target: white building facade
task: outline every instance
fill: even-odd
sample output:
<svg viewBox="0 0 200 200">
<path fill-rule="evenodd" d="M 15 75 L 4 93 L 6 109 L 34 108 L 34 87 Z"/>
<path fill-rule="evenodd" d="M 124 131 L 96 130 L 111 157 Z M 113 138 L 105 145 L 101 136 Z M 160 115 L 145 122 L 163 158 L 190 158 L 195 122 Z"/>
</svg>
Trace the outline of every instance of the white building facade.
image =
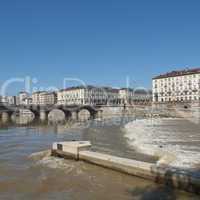
<svg viewBox="0 0 200 200">
<path fill-rule="evenodd" d="M 152 91 L 147 89 L 141 88 L 137 88 L 139 89 L 134 90 L 133 99 L 132 99 L 134 103 L 134 104 L 147 103 L 151 103 L 152 101 Z"/>
<path fill-rule="evenodd" d="M 200 68 L 195 68 L 197 69 L 190 69 L 179 71 L 175 71 L 154 77 L 152 82 L 153 92 L 153 102 L 184 102 L 199 101 L 200 99 Z"/>
<path fill-rule="evenodd" d="M 139 103 L 137 104 L 151 102 L 152 100 L 152 93 L 151 91 L 144 88 L 139 88 L 135 89 L 129 88 L 122 88 L 119 90 L 119 94 L 120 104 L 122 105 L 126 104 L 131 105 L 135 105 L 133 104 Z"/>
<path fill-rule="evenodd" d="M 25 105 L 26 104 L 25 99 L 29 97 L 29 94 L 26 92 L 20 92 L 19 95 L 19 104 L 21 105 Z"/>
<path fill-rule="evenodd" d="M 118 91 L 119 90 L 108 87 L 101 87 L 89 86 L 85 87 L 80 86 L 76 87 L 73 87 L 65 89 L 58 91 L 57 96 L 57 103 L 61 105 L 102 105 L 113 104 L 117 104 L 118 96 Z"/>
<path fill-rule="evenodd" d="M 44 106 L 49 105 L 53 105 L 57 103 L 57 94 L 55 92 L 39 91 L 38 92 L 34 92 L 32 95 L 32 104 L 35 105 L 42 105 Z"/>
<path fill-rule="evenodd" d="M 10 105 L 15 106 L 17 103 L 16 96 L 7 96 L 7 101 L 9 106 Z"/>
<path fill-rule="evenodd" d="M 119 96 L 120 104 L 131 104 L 133 100 L 134 92 L 134 90 L 130 88 L 122 88 L 120 89 L 119 90 Z"/>
<path fill-rule="evenodd" d="M 7 96 L 1 96 L 0 99 L 0 103 L 6 105 L 8 104 L 8 100 Z"/>
<path fill-rule="evenodd" d="M 30 97 L 28 97 L 24 99 L 24 105 L 29 106 L 27 105 L 32 105 L 32 98 Z"/>
</svg>

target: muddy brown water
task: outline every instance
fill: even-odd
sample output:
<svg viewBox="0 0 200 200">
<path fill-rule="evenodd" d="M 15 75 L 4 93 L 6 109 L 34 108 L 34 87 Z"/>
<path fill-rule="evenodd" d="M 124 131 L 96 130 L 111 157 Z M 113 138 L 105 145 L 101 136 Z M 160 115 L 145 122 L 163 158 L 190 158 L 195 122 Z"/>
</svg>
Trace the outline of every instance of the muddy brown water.
<svg viewBox="0 0 200 200">
<path fill-rule="evenodd" d="M 115 155 L 142 160 L 147 160 L 150 162 L 155 162 L 155 159 L 138 153 L 129 147 L 124 136 L 125 133 L 123 127 L 132 118 L 126 119 L 117 118 L 110 120 L 96 121 L 92 121 L 85 123 L 79 123 L 70 127 L 66 125 L 53 126 L 36 124 L 27 126 L 16 127 L 15 125 L 4 126 L 0 128 L 0 200 L 36 200 L 46 200 L 50 199 L 61 200 L 108 200 L 128 200 L 139 199 L 143 200 L 150 199 L 154 200 L 159 199 L 200 199 L 198 196 L 159 185 L 143 179 L 127 175 L 93 165 L 82 162 L 76 162 L 43 155 L 40 152 L 51 148 L 52 143 L 56 141 L 79 140 L 90 140 L 93 145 L 93 149 Z"/>
</svg>

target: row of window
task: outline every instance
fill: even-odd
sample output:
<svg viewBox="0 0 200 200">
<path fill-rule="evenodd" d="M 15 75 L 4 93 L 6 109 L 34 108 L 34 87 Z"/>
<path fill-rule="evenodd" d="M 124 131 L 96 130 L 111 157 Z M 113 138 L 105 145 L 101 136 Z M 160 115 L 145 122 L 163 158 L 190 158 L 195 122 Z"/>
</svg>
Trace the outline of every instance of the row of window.
<svg viewBox="0 0 200 200">
<path fill-rule="evenodd" d="M 156 79 L 153 81 L 157 82 L 161 81 L 162 82 L 177 81 L 182 80 L 189 80 L 187 79 L 192 80 L 196 78 L 200 78 L 200 74 L 193 74 L 193 75 L 179 76 L 175 77 L 171 77 L 160 79 Z"/>
<path fill-rule="evenodd" d="M 184 97 L 170 98 L 161 98 L 161 102 L 167 101 L 171 102 L 169 101 L 189 101 L 196 100 L 200 100 L 200 97 L 194 96 L 195 97 L 190 96 L 188 97 Z M 158 102 L 158 99 L 157 100 Z"/>
</svg>

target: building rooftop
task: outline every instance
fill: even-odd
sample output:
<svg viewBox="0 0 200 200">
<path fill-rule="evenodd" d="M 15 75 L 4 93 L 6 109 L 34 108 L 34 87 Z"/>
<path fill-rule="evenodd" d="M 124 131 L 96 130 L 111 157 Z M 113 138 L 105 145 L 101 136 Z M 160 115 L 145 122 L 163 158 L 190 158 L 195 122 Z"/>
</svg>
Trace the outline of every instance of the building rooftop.
<svg viewBox="0 0 200 200">
<path fill-rule="evenodd" d="M 24 91 L 20 91 L 19 94 L 28 94 L 28 92 Z"/>
<path fill-rule="evenodd" d="M 119 90 L 117 88 L 107 87 L 100 87 L 100 89 L 102 89 L 108 92 L 118 93 Z"/>
<path fill-rule="evenodd" d="M 24 100 L 28 99 L 26 100 L 32 100 L 32 98 L 30 97 L 26 97 L 22 99 Z"/>
<path fill-rule="evenodd" d="M 117 89 L 110 87 L 100 87 L 89 85 L 87 86 L 82 86 L 70 87 L 65 89 L 61 89 L 60 92 L 65 91 L 75 90 L 80 89 L 89 89 L 87 90 L 97 89 L 104 90 L 112 92 L 118 92 L 118 89 Z"/>
<path fill-rule="evenodd" d="M 193 74 L 200 73 L 200 68 L 195 68 L 191 69 L 187 69 L 183 70 L 173 71 L 163 74 L 159 75 L 154 77 L 153 79 L 158 79 L 172 77 L 181 76 Z"/>
<path fill-rule="evenodd" d="M 66 91 L 74 90 L 87 88 L 87 85 L 86 87 L 82 86 L 72 86 L 74 87 L 69 87 L 64 89 L 58 90 L 61 91 L 59 92 Z"/>
<path fill-rule="evenodd" d="M 37 92 L 33 92 L 32 95 L 35 94 L 46 93 L 46 91 L 35 91 Z"/>
<path fill-rule="evenodd" d="M 130 91 L 130 92 L 135 90 L 131 88 L 120 88 L 121 92 L 122 91 L 126 90 L 124 91 Z"/>
<path fill-rule="evenodd" d="M 134 92 L 135 95 L 139 95 L 146 94 L 144 95 L 148 94 L 150 95 L 151 93 L 152 95 L 152 91 L 148 89 L 141 88 L 139 89 L 135 89 Z"/>
</svg>

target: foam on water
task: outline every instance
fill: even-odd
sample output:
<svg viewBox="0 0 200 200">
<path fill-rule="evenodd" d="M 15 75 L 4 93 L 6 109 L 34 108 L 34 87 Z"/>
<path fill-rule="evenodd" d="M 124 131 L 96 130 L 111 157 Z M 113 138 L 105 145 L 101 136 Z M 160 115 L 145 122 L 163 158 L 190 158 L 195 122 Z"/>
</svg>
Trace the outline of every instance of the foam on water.
<svg viewBox="0 0 200 200">
<path fill-rule="evenodd" d="M 57 158 L 50 156 L 46 157 L 44 157 L 44 158 L 38 161 L 37 162 L 38 165 L 44 165 L 46 167 L 53 169 L 61 169 L 65 170 L 66 173 L 70 173 L 74 168 L 74 167 L 73 163 L 67 162 L 66 160 L 59 158 Z"/>
<path fill-rule="evenodd" d="M 194 167 L 200 163 L 200 149 L 198 146 L 198 142 L 200 142 L 200 136 L 197 129 L 197 133 L 183 133 L 181 129 L 177 126 L 175 122 L 178 122 L 178 124 L 187 123 L 181 119 L 167 118 L 162 119 L 147 119 L 137 120 L 129 123 L 125 126 L 126 132 L 125 136 L 128 140 L 129 145 L 141 152 L 152 155 L 156 152 L 160 151 L 168 153 L 175 155 L 176 159 L 170 165 L 174 167 L 190 168 Z"/>
<path fill-rule="evenodd" d="M 69 161 L 64 159 L 58 158 L 51 156 L 51 155 L 50 151 L 44 151 L 40 152 L 34 153 L 30 155 L 30 159 L 34 160 L 36 165 L 38 165 L 46 167 L 53 169 L 57 169 L 64 170 L 66 174 L 67 173 L 70 173 L 75 167 L 75 166 L 72 161 Z"/>
</svg>

